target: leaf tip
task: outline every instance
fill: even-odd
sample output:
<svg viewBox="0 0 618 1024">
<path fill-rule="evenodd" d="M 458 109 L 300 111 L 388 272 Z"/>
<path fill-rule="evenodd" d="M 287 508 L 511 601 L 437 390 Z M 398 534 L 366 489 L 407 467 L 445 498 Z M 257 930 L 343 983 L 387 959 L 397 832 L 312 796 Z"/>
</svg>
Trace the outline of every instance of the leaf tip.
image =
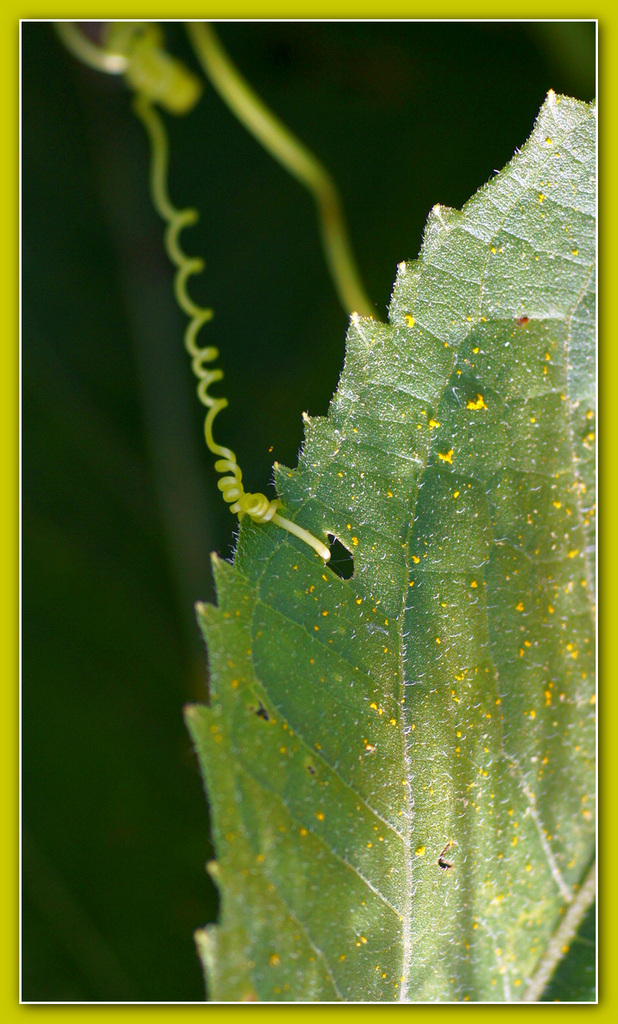
<svg viewBox="0 0 618 1024">
<path fill-rule="evenodd" d="M 206 705 L 197 703 L 188 703 L 183 706 L 183 717 L 187 727 L 191 732 L 191 726 L 199 726 L 204 719 L 209 719 L 210 711 Z"/>
<path fill-rule="evenodd" d="M 215 860 L 211 860 L 206 863 L 206 870 L 209 875 L 214 882 L 218 883 L 220 876 L 219 863 Z"/>
</svg>

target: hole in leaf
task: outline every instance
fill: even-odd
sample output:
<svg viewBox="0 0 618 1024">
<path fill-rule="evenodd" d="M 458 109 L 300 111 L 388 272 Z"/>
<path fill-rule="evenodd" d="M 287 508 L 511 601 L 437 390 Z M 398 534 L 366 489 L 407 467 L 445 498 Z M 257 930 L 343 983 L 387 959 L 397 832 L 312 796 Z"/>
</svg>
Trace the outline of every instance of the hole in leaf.
<svg viewBox="0 0 618 1024">
<path fill-rule="evenodd" d="M 355 570 L 354 559 L 352 554 L 333 534 L 328 534 L 330 555 L 330 559 L 328 563 L 329 568 L 342 579 L 347 580 L 352 578 Z"/>
</svg>

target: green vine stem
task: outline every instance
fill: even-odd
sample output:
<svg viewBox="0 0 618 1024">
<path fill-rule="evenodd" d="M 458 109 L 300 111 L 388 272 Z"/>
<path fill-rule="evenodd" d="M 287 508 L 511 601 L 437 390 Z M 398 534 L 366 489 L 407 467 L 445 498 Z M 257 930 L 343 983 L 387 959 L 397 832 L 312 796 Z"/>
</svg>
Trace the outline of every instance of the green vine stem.
<svg viewBox="0 0 618 1024">
<path fill-rule="evenodd" d="M 177 269 L 174 285 L 176 298 L 180 306 L 190 319 L 185 335 L 185 346 L 192 360 L 192 369 L 198 380 L 198 398 L 208 410 L 205 421 L 204 430 L 207 447 L 216 456 L 215 471 L 226 474 L 217 482 L 223 498 L 230 506 L 230 510 L 240 516 L 246 514 L 255 522 L 273 522 L 307 543 L 327 562 L 330 556 L 329 548 L 303 528 L 280 515 L 278 510 L 282 503 L 279 499 L 270 500 L 263 494 L 246 492 L 242 484 L 242 474 L 233 451 L 216 443 L 213 436 L 213 423 L 218 413 L 229 404 L 226 398 L 210 396 L 208 389 L 211 384 L 222 379 L 224 373 L 220 368 L 209 369 L 208 365 L 218 358 L 218 350 L 212 346 L 200 347 L 195 340 L 201 328 L 212 316 L 212 311 L 198 306 L 187 293 L 186 284 L 189 277 L 202 271 L 205 265 L 201 259 L 187 257 L 179 243 L 178 237 L 181 230 L 197 220 L 197 211 L 193 209 L 177 210 L 170 202 L 166 188 L 168 157 L 167 138 L 162 120 L 145 96 L 138 94 L 134 102 L 134 109 L 146 128 L 151 144 L 151 166 L 150 185 L 154 207 L 168 225 L 165 235 L 165 247 L 170 259 Z"/>
<path fill-rule="evenodd" d="M 282 503 L 278 498 L 270 499 L 265 494 L 245 492 L 241 472 L 234 451 L 215 442 L 212 425 L 218 413 L 228 405 L 227 398 L 211 396 L 209 387 L 223 378 L 223 370 L 209 366 L 220 357 L 214 346 L 199 346 L 197 337 L 201 329 L 212 317 L 212 310 L 200 306 L 192 300 L 187 291 L 187 280 L 204 269 L 203 259 L 186 255 L 179 241 L 181 230 L 198 220 L 197 210 L 190 208 L 179 210 L 171 203 L 168 193 L 169 144 L 164 123 L 152 102 L 157 102 L 173 113 L 185 113 L 194 106 L 201 92 L 200 82 L 185 67 L 162 49 L 163 35 L 158 26 L 139 22 L 111 23 L 107 31 L 108 50 L 100 49 L 85 38 L 73 24 L 65 22 L 56 25 L 60 36 L 74 55 L 91 67 L 111 73 L 123 73 L 135 92 L 134 111 L 145 127 L 150 143 L 150 190 L 154 207 L 167 225 L 164 241 L 169 258 L 176 268 L 174 287 L 176 301 L 189 318 L 184 338 L 185 347 L 192 360 L 192 369 L 198 380 L 198 397 L 207 410 L 204 426 L 206 446 L 216 457 L 215 470 L 223 475 L 218 483 L 223 499 L 239 517 L 247 515 L 256 523 L 272 522 L 306 543 L 326 562 L 331 558 L 329 548 L 311 533 L 278 513 Z"/>
<path fill-rule="evenodd" d="M 365 292 L 352 252 L 338 191 L 329 173 L 316 158 L 267 107 L 242 76 L 225 51 L 213 27 L 207 23 L 189 22 L 186 28 L 205 73 L 217 91 L 242 124 L 287 171 L 309 190 L 315 200 L 325 256 L 339 299 L 345 311 L 375 318 L 375 309 Z"/>
</svg>

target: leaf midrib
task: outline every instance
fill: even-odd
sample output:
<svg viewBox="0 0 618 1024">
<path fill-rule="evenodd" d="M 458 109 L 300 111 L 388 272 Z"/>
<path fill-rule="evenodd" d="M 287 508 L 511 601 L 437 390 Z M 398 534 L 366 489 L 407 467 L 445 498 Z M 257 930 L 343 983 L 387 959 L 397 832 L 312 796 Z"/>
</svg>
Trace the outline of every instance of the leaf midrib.
<svg viewBox="0 0 618 1024">
<path fill-rule="evenodd" d="M 406 854 L 406 877 L 407 883 L 406 902 L 408 910 L 404 915 L 402 934 L 404 953 L 403 974 L 399 997 L 400 1001 L 407 1001 L 408 994 L 409 962 L 409 953 L 412 937 L 412 819 L 412 814 L 406 814 L 405 819 L 408 825 L 404 839 Z M 401 609 L 397 621 L 397 629 L 399 645 L 400 677 L 399 693 L 401 702 L 400 731 L 404 764 L 406 768 L 406 780 L 411 793 L 413 780 L 410 768 L 411 762 L 407 752 L 406 735 L 410 735 L 410 723 L 409 714 L 411 709 L 405 697 L 405 640 L 404 635 L 405 609 L 407 594 L 404 589 Z M 457 346 L 453 346 L 453 363 L 434 407 L 437 410 L 445 394 L 452 371 L 457 362 L 459 349 L 480 321 L 480 313 L 492 239 L 496 238 L 498 233 L 505 230 L 504 225 L 523 194 L 534 186 L 533 184 L 523 185 L 516 199 L 512 200 L 497 227 L 485 243 L 487 253 L 480 278 L 476 321 L 470 325 L 468 330 Z M 407 578 L 409 582 L 411 567 L 410 559 L 411 555 L 410 546 L 415 511 L 418 503 L 418 496 L 431 453 L 431 445 L 428 445 L 426 456 L 419 471 L 417 496 L 410 513 L 410 520 L 405 542 L 405 561 Z M 577 299 L 572 305 L 570 315 L 564 317 L 569 325 L 566 335 L 570 340 L 570 322 L 576 308 L 586 291 L 592 269 L 590 267 Z M 576 466 L 572 426 L 570 433 L 570 450 L 571 462 Z M 580 494 L 576 495 L 578 522 L 584 536 L 580 504 Z M 496 679 L 497 670 L 488 650 L 487 655 Z M 588 584 L 590 579 L 588 555 L 587 549 L 585 553 Z M 564 145 L 571 132 L 566 132 L 560 144 Z M 572 402 L 569 400 L 569 424 L 571 425 Z M 466 280 L 455 274 L 451 274 L 455 280 Z M 535 168 L 535 176 L 542 172 L 542 168 Z M 487 611 L 485 607 L 484 616 L 487 626 Z M 465 206 L 460 220 L 465 219 Z M 496 544 L 496 539 L 492 531 L 492 542 Z M 501 740 L 502 756 L 506 756 Z M 420 254 L 419 263 L 424 263 Z M 495 467 L 497 472 L 504 467 Z M 466 229 L 462 223 L 457 226 Z"/>
</svg>

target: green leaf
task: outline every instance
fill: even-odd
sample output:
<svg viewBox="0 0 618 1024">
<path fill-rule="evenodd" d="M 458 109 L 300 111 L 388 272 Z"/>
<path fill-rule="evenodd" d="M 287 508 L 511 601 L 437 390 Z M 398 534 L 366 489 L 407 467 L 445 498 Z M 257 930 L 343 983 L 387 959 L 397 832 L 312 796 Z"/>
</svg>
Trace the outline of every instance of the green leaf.
<svg viewBox="0 0 618 1024">
<path fill-rule="evenodd" d="M 583 918 L 577 933 L 573 938 L 567 952 L 542 996 L 542 1002 L 564 1001 L 575 1002 L 594 1002 L 596 997 L 595 958 L 596 934 L 596 905 L 592 904 Z"/>
<path fill-rule="evenodd" d="M 276 484 L 289 516 L 318 536 L 334 535 L 354 557 L 354 576 L 344 581 L 303 543 L 278 529 L 242 522 L 234 566 L 214 558 L 219 607 L 199 606 L 199 619 L 208 643 L 211 674 L 210 705 L 187 708 L 187 720 L 201 761 L 211 806 L 218 863 L 212 873 L 222 893 L 221 923 L 198 934 L 211 997 L 220 1000 L 517 1000 L 534 991 L 534 979 L 551 970 L 561 920 L 586 913 L 585 874 L 594 849 L 593 439 L 595 210 L 595 108 L 550 92 L 525 148 L 459 212 L 435 206 L 430 215 L 419 260 L 399 267 L 387 325 L 353 316 L 348 335 L 345 367 L 327 417 L 309 420 L 298 470 L 276 467 Z"/>
</svg>

